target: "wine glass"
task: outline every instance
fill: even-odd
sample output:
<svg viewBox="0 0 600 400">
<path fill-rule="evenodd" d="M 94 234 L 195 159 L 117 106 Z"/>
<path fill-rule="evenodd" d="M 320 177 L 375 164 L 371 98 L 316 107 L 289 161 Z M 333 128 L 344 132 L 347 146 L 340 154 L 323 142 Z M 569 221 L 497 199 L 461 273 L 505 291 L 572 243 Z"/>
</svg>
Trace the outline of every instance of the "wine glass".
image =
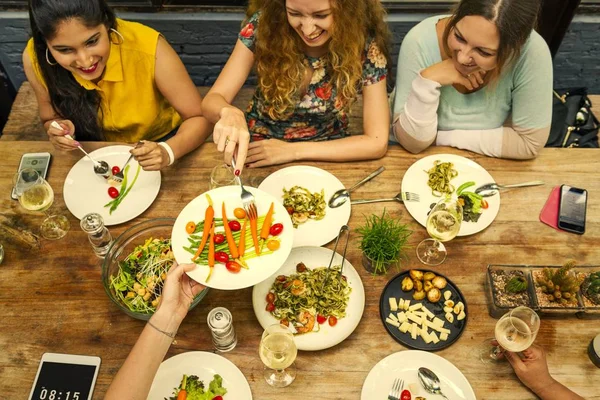
<svg viewBox="0 0 600 400">
<path fill-rule="evenodd" d="M 22 207 L 30 211 L 41 211 L 45 212 L 46 216 L 40 227 L 41 234 L 44 238 L 53 240 L 62 238 L 70 228 L 70 224 L 67 218 L 62 215 L 51 215 L 46 211 L 52 206 L 54 199 L 54 193 L 52 188 L 46 180 L 35 169 L 29 168 L 25 168 L 16 174 L 13 181 L 18 199 Z"/>
<path fill-rule="evenodd" d="M 236 184 L 234 172 L 232 167 L 226 164 L 219 164 L 214 167 L 211 172 L 210 179 L 210 190 L 220 187 L 225 186 L 235 185 Z"/>
<path fill-rule="evenodd" d="M 420 261 L 424 264 L 432 266 L 438 265 L 444 262 L 447 254 L 446 248 L 442 242 L 446 242 L 456 237 L 459 232 L 463 216 L 463 209 L 457 198 L 445 197 L 437 203 L 429 213 L 426 224 L 427 232 L 431 237 L 420 242 L 416 250 L 417 255 Z"/>
<path fill-rule="evenodd" d="M 500 318 L 496 324 L 495 329 L 495 338 L 498 343 L 498 346 L 489 347 L 493 339 L 487 339 L 483 346 L 487 347 L 480 353 L 480 359 L 486 363 L 500 360 L 501 350 L 502 348 L 511 352 L 522 352 L 532 345 L 537 335 L 540 325 L 540 318 L 534 310 L 524 306 L 520 306 L 515 308 Z"/>
<path fill-rule="evenodd" d="M 262 361 L 265 365 L 263 375 L 267 383 L 274 387 L 285 387 L 291 384 L 294 380 L 296 376 L 296 368 L 294 364 L 297 354 L 297 348 L 295 343 L 293 334 L 287 326 L 280 324 L 273 324 L 266 328 L 262 336 L 259 349 L 259 354 Z"/>
</svg>

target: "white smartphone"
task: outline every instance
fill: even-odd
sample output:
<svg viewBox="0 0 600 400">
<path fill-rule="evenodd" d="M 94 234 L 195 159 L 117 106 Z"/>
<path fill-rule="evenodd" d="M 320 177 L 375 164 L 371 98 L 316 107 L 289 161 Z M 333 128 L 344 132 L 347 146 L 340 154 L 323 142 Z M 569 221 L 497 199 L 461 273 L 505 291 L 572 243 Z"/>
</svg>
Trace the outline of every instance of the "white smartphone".
<svg viewBox="0 0 600 400">
<path fill-rule="evenodd" d="M 19 166 L 17 173 L 22 170 L 26 168 L 32 168 L 39 172 L 41 176 L 45 179 L 50 165 L 51 158 L 51 154 L 47 152 L 41 153 L 25 153 L 21 158 Z M 11 199 L 17 200 L 18 198 L 14 186 L 11 195 Z"/>
<path fill-rule="evenodd" d="M 44 353 L 41 360 L 32 389 L 30 393 L 29 400 L 91 400 L 93 391 L 101 362 L 100 358 L 95 356 L 88 356 L 52 353 Z"/>
</svg>

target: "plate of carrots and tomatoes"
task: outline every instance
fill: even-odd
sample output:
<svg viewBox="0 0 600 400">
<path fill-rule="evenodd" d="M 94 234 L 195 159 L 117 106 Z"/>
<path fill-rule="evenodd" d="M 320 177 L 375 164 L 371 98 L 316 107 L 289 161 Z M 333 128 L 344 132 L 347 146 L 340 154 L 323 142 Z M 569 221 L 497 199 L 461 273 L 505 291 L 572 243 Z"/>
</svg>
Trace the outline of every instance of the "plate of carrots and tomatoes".
<svg viewBox="0 0 600 400">
<path fill-rule="evenodd" d="M 233 290 L 250 287 L 266 279 L 277 271 L 284 263 L 292 249 L 293 241 L 293 227 L 288 214 L 282 204 L 273 196 L 263 191 L 250 187 L 245 188 L 254 195 L 258 217 L 255 222 L 250 220 L 243 207 L 238 186 L 227 186 L 214 189 L 201 194 L 186 205 L 180 213 L 175 222 L 172 233 L 172 247 L 176 261 L 180 263 L 194 263 L 197 267 L 188 273 L 191 278 L 207 287 L 225 290 Z"/>
</svg>

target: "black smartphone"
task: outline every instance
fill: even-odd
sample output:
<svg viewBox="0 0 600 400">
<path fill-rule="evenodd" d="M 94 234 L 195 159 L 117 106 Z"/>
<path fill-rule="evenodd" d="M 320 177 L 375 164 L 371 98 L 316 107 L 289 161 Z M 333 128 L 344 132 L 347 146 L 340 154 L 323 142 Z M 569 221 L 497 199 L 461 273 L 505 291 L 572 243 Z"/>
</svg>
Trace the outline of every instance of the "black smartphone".
<svg viewBox="0 0 600 400">
<path fill-rule="evenodd" d="M 585 231 L 585 225 L 587 201 L 587 190 L 566 185 L 561 185 L 559 205 L 558 227 L 563 230 L 579 234 L 583 234 Z"/>
<path fill-rule="evenodd" d="M 47 173 L 48 169 L 50 165 L 51 158 L 51 154 L 47 152 L 41 153 L 27 153 L 23 154 L 17 172 L 18 172 L 26 168 L 34 168 L 45 180 Z M 17 200 L 18 198 L 14 187 L 11 194 L 11 199 Z"/>
</svg>

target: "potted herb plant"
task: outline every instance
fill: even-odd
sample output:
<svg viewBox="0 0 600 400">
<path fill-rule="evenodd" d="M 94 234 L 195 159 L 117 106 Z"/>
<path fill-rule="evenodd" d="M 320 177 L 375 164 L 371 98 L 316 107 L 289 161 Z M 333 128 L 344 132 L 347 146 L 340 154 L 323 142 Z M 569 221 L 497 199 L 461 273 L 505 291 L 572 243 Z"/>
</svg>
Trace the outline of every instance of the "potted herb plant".
<svg viewBox="0 0 600 400">
<path fill-rule="evenodd" d="M 363 253 L 363 265 L 366 270 L 376 275 L 385 274 L 393 263 L 397 266 L 399 261 L 406 257 L 407 243 L 412 231 L 404 224 L 388 215 L 384 209 L 382 216 L 372 215 L 367 217 L 365 225 L 357 229 L 357 233 L 361 236 L 360 247 Z"/>
</svg>

